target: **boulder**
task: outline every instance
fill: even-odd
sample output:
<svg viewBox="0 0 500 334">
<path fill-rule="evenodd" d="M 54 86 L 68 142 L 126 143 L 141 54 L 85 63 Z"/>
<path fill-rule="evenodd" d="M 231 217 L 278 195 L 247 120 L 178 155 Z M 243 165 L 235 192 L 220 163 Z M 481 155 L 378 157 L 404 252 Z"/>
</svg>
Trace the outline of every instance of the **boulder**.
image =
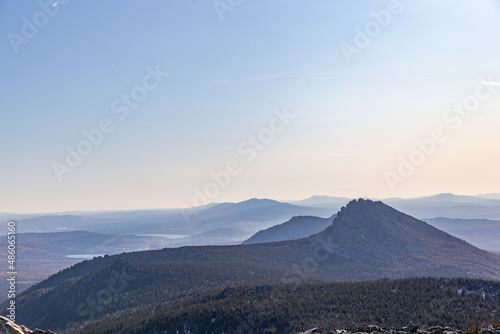
<svg viewBox="0 0 500 334">
<path fill-rule="evenodd" d="M 1 316 L 0 317 L 0 334 L 55 334 L 54 332 L 50 331 L 45 331 L 38 329 L 37 329 L 33 331 L 29 329 L 24 326 L 20 326 L 16 324 L 11 320 L 5 317 Z"/>
</svg>

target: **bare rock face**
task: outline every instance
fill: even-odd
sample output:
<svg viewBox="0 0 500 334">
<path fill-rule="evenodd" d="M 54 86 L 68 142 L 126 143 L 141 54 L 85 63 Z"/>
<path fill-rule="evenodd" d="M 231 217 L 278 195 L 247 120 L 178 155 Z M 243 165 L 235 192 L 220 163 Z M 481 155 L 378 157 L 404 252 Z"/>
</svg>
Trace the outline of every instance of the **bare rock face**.
<svg viewBox="0 0 500 334">
<path fill-rule="evenodd" d="M 12 321 L 6 317 L 0 316 L 0 334 L 55 334 L 54 332 L 50 331 L 45 331 L 38 329 L 37 329 L 33 331 L 29 329 L 24 326 L 20 326 L 16 324 Z"/>
<path fill-rule="evenodd" d="M 384 328 L 374 325 L 366 325 L 360 326 L 352 325 L 347 327 L 343 329 L 331 330 L 323 330 L 319 328 L 313 328 L 304 332 L 298 334 L 369 334 L 367 333 L 376 334 L 463 334 L 459 330 L 448 327 L 442 327 L 436 326 L 428 328 L 420 329 L 418 325 L 410 324 L 408 326 L 401 328 Z M 497 334 L 495 331 L 491 334 Z"/>
</svg>

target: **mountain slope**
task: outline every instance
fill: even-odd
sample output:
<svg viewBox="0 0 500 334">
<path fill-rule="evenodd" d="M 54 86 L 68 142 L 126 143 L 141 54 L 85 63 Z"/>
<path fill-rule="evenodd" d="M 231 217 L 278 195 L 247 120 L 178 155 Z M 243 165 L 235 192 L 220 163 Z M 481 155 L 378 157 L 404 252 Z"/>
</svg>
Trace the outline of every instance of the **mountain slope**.
<svg viewBox="0 0 500 334">
<path fill-rule="evenodd" d="M 39 233 L 16 233 L 16 246 L 18 255 L 16 259 L 17 263 L 23 270 L 18 273 L 16 291 L 20 293 L 30 286 L 61 270 L 82 261 L 80 259 L 68 256 L 87 256 L 91 258 L 96 254 L 118 254 L 129 251 L 164 248 L 168 243 L 166 238 L 141 237 L 120 235 L 121 236 L 99 234 L 85 231 L 73 231 L 69 232 Z M 8 263 L 4 262 L 0 267 L 0 291 L 7 291 L 9 284 L 7 280 L 8 276 Z M 7 236 L 0 236 L 0 256 L 8 257 Z M 0 295 L 0 300 L 5 300 L 8 294 Z"/>
<path fill-rule="evenodd" d="M 308 238 L 273 243 L 226 246 L 187 247 L 130 253 L 114 256 L 103 257 L 80 263 L 51 277 L 27 290 L 17 298 L 20 312 L 18 316 L 25 324 L 43 327 L 55 320 L 61 329 L 71 322 L 79 322 L 96 318 L 118 310 L 146 305 L 156 301 L 169 300 L 226 285 L 252 284 L 311 281 L 349 281 L 420 276 L 461 277 L 473 277 L 500 280 L 500 258 L 470 245 L 423 222 L 397 211 L 382 203 L 365 200 L 351 202 L 339 212 L 332 224 L 323 231 Z"/>
<path fill-rule="evenodd" d="M 221 289 L 228 285 L 264 284 L 268 282 L 279 282 L 283 274 L 282 270 L 260 265 L 234 262 L 219 262 L 189 263 L 185 262 L 144 264 L 133 262 L 123 258 L 108 257 L 103 267 L 95 270 L 91 268 L 80 277 L 65 280 L 55 285 L 50 280 L 45 284 L 41 283 L 36 288 L 25 291 L 16 301 L 19 305 L 17 316 L 20 321 L 33 327 L 41 327 L 48 323 L 52 328 L 63 329 L 73 324 L 92 320 L 117 311 L 155 303 L 161 303 L 209 290 Z"/>
<path fill-rule="evenodd" d="M 485 252 L 426 223 L 398 211 L 380 202 L 374 202 L 367 200 L 360 200 L 351 202 L 339 212 L 332 225 L 315 238 L 323 236 L 328 238 L 332 253 L 362 263 L 372 264 L 378 267 L 386 268 L 407 267 L 408 269 L 417 267 L 423 270 L 439 270 L 440 267 L 447 266 L 456 273 L 472 275 L 479 272 L 488 273 L 485 268 L 498 268 L 498 259 Z M 483 257 L 484 261 L 476 262 Z"/>
<path fill-rule="evenodd" d="M 258 232 L 250 238 L 244 241 L 242 244 L 262 243 L 284 241 L 305 238 L 322 231 L 331 224 L 336 215 L 329 218 L 324 218 L 312 216 L 297 216 L 286 222 Z"/>
</svg>

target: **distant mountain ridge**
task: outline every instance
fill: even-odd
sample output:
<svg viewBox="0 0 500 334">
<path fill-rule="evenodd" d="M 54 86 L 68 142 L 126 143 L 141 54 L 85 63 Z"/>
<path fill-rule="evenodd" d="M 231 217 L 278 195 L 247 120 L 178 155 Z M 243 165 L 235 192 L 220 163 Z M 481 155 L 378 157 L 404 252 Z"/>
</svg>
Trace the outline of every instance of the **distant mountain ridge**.
<svg viewBox="0 0 500 334">
<path fill-rule="evenodd" d="M 218 204 L 211 207 L 206 210 L 213 213 L 213 211 L 217 212 L 220 210 L 238 211 L 243 209 L 244 210 L 274 206 L 283 204 L 287 204 L 289 203 L 284 203 L 277 201 L 269 199 L 263 199 L 253 198 L 248 200 L 236 203 L 228 202 Z"/>
<path fill-rule="evenodd" d="M 500 193 L 490 193 L 488 194 L 479 194 L 475 196 L 478 197 L 491 199 L 495 199 L 500 200 Z"/>
<path fill-rule="evenodd" d="M 407 199 L 397 199 L 395 200 L 412 201 L 414 202 L 419 201 L 423 202 L 436 201 L 451 201 L 459 203 L 471 203 L 488 202 L 490 199 L 486 197 L 477 196 L 459 195 L 454 194 L 450 193 L 441 193 L 436 195 Z M 388 201 L 388 199 L 385 200 Z"/>
<path fill-rule="evenodd" d="M 338 197 L 324 196 L 315 195 L 303 200 L 295 201 L 289 201 L 288 203 L 296 205 L 308 206 L 319 207 L 338 207 L 339 209 L 351 200 L 353 200 L 345 197 Z"/>
<path fill-rule="evenodd" d="M 500 220 L 500 194 L 496 193 L 472 196 L 457 195 L 449 193 L 443 193 L 435 195 L 413 198 L 389 198 L 381 200 L 385 203 L 399 210 L 407 213 L 418 218 L 430 218 L 441 217 L 471 219 L 485 219 Z M 300 201 L 287 201 L 292 204 L 319 207 L 331 206 L 329 207 L 339 208 L 345 205 L 349 200 L 343 197 L 321 196 L 314 196 Z"/>
<path fill-rule="evenodd" d="M 225 228 L 239 226 L 244 222 L 245 230 L 249 230 L 249 237 L 262 228 L 266 228 L 292 218 L 297 215 L 314 215 L 327 217 L 334 213 L 335 209 L 329 208 L 300 206 L 267 199 L 254 199 L 236 203 L 222 203 L 187 209 L 143 210 L 126 212 L 89 213 L 81 216 L 73 215 L 43 215 L 20 219 L 18 225 L 20 233 L 74 231 L 80 230 L 104 234 L 143 234 L 147 233 L 162 234 L 193 235 L 215 228 Z"/>
<path fill-rule="evenodd" d="M 484 250 L 500 252 L 500 221 L 497 221 L 485 219 L 459 219 L 445 218 L 439 217 L 441 218 L 425 219 L 426 222 L 437 228 L 464 240 Z"/>
</svg>

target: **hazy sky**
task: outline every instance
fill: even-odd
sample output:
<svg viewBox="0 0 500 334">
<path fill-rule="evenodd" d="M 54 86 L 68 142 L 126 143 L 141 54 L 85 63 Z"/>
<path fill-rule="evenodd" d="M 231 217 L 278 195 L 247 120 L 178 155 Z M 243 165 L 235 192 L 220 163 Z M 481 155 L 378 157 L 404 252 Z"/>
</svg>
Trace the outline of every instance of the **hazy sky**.
<svg viewBox="0 0 500 334">
<path fill-rule="evenodd" d="M 7 1 L 0 1 L 0 91 L 1 117 L 0 212 L 15 212 L 158 208 L 188 206 L 205 202 L 241 201 L 249 198 L 302 199 L 315 194 L 352 197 L 407 197 L 449 192 L 465 194 L 500 192 L 500 112 L 500 4 L 497 0 L 341 1 L 251 0 L 103 1 Z"/>
</svg>

